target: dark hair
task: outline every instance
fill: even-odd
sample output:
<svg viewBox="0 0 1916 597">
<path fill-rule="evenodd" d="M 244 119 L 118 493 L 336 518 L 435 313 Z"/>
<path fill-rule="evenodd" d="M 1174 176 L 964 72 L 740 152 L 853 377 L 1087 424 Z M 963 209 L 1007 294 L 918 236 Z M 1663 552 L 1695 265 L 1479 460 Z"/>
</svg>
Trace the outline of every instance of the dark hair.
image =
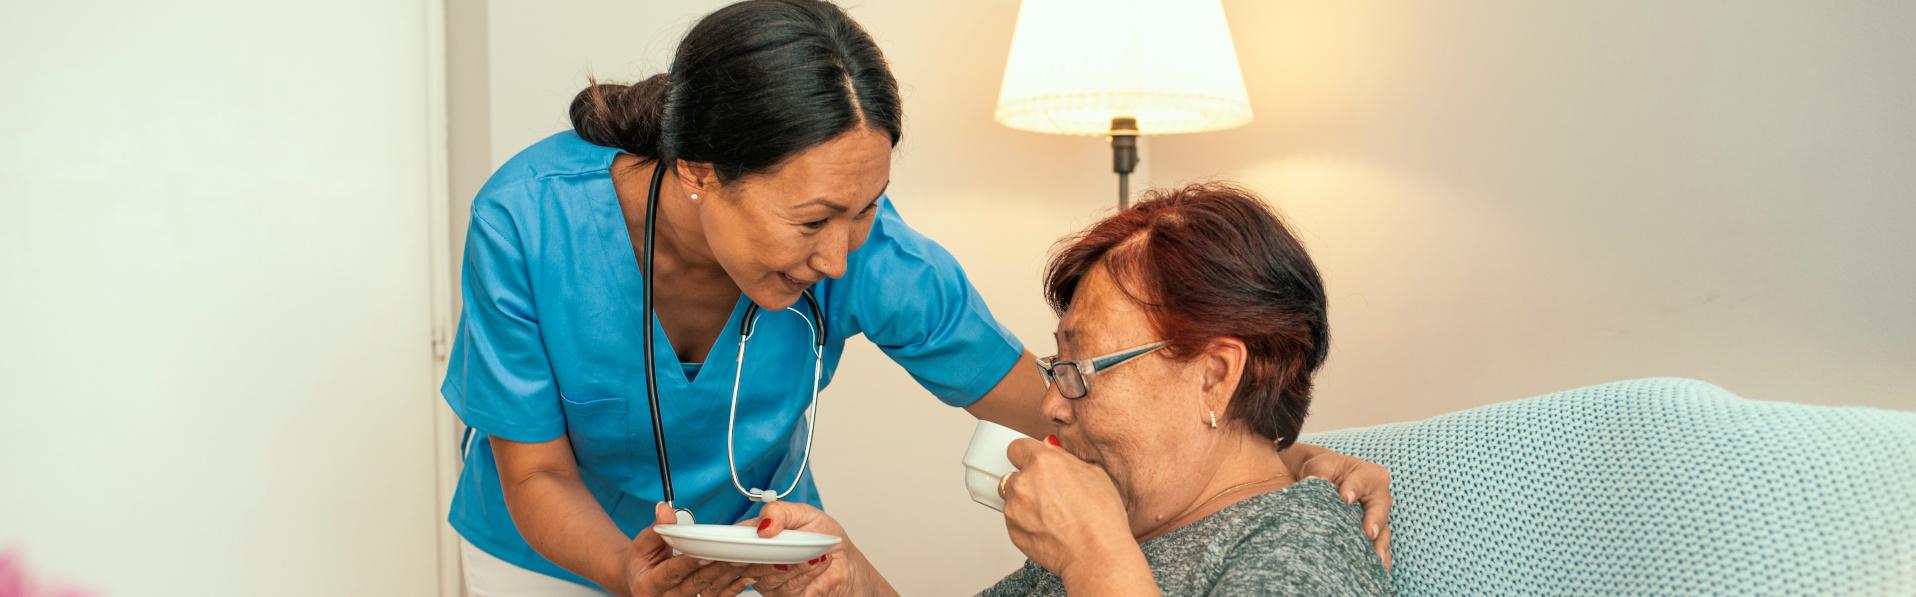
<svg viewBox="0 0 1916 597">
<path fill-rule="evenodd" d="M 723 7 L 695 24 L 678 46 L 670 71 L 628 86 L 592 83 L 575 97 L 569 111 L 574 130 L 587 142 L 620 149 L 648 160 L 711 162 L 721 183 L 767 171 L 795 154 L 863 125 L 887 133 L 895 147 L 901 135 L 902 113 L 896 82 L 873 39 L 838 6 L 818 0 L 750 0 Z"/>
<path fill-rule="evenodd" d="M 1063 241 L 1049 261 L 1044 281 L 1047 301 L 1060 316 L 1070 307 L 1076 288 L 1093 267 L 1105 266 L 1124 293 L 1141 306 L 1173 358 L 1189 358 L 1220 337 L 1238 338 L 1247 346 L 1247 362 L 1224 417 L 1244 422 L 1254 433 L 1276 441 L 1280 450 L 1294 443 L 1309 409 L 1313 373 L 1327 357 L 1329 342 L 1326 298 L 1319 273 L 1301 243 L 1272 211 L 1249 190 L 1225 183 L 1210 183 L 1148 192 L 1145 199 Z"/>
</svg>

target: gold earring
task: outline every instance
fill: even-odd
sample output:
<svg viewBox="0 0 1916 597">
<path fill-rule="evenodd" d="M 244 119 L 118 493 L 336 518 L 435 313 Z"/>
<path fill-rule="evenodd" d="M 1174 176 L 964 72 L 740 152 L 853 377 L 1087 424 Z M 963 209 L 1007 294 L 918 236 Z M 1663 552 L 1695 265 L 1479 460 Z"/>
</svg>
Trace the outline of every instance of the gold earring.
<svg viewBox="0 0 1916 597">
<path fill-rule="evenodd" d="M 1214 429 L 1217 428 L 1217 422 L 1214 411 L 1206 411 L 1209 413 L 1210 421 L 1210 427 Z"/>
</svg>

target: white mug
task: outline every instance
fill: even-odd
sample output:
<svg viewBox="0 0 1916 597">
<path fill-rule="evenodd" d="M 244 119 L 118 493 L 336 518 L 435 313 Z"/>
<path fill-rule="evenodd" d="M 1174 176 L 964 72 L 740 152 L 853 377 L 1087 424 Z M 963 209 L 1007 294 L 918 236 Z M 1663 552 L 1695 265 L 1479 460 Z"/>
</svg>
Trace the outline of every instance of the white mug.
<svg viewBox="0 0 1916 597">
<path fill-rule="evenodd" d="M 965 468 L 965 486 L 974 501 L 1002 512 L 1005 503 L 998 493 L 999 484 L 1003 476 L 1017 470 L 1008 459 L 1007 451 L 1010 444 L 1016 440 L 1028 437 L 1015 430 L 980 419 L 977 424 L 972 438 L 962 462 Z"/>
</svg>

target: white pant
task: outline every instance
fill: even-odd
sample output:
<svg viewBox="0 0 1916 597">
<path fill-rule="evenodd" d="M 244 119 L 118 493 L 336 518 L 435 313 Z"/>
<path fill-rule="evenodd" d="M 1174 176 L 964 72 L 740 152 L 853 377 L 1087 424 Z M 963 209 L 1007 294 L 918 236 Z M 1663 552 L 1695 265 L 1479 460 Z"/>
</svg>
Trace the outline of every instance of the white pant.
<svg viewBox="0 0 1916 597">
<path fill-rule="evenodd" d="M 605 597 L 611 594 L 597 588 L 578 584 L 523 568 L 490 555 L 462 538 L 461 550 L 466 589 L 468 597 Z M 739 597 L 758 597 L 759 593 L 748 589 Z"/>
<path fill-rule="evenodd" d="M 461 551 L 467 594 L 471 597 L 605 597 L 611 594 L 597 588 L 579 584 L 523 568 L 495 557 L 462 539 Z"/>
</svg>

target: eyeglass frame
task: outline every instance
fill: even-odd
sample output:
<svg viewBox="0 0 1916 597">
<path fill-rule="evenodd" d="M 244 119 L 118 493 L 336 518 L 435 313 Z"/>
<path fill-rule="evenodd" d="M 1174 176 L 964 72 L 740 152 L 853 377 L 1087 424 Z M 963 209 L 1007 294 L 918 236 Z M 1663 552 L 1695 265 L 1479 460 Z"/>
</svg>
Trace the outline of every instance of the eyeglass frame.
<svg viewBox="0 0 1916 597">
<path fill-rule="evenodd" d="M 1060 361 L 1056 355 L 1035 359 L 1048 388 L 1056 386 L 1058 373 L 1053 370 L 1068 364 L 1079 377 L 1079 386 L 1083 388 L 1083 392 L 1076 396 L 1067 395 L 1063 387 L 1058 386 L 1059 395 L 1073 401 L 1089 395 L 1091 380 L 1097 376 L 1100 372 L 1114 368 L 1121 364 L 1163 348 L 1169 345 L 1165 340 L 1126 349 L 1087 359 L 1072 361 Z"/>
</svg>

